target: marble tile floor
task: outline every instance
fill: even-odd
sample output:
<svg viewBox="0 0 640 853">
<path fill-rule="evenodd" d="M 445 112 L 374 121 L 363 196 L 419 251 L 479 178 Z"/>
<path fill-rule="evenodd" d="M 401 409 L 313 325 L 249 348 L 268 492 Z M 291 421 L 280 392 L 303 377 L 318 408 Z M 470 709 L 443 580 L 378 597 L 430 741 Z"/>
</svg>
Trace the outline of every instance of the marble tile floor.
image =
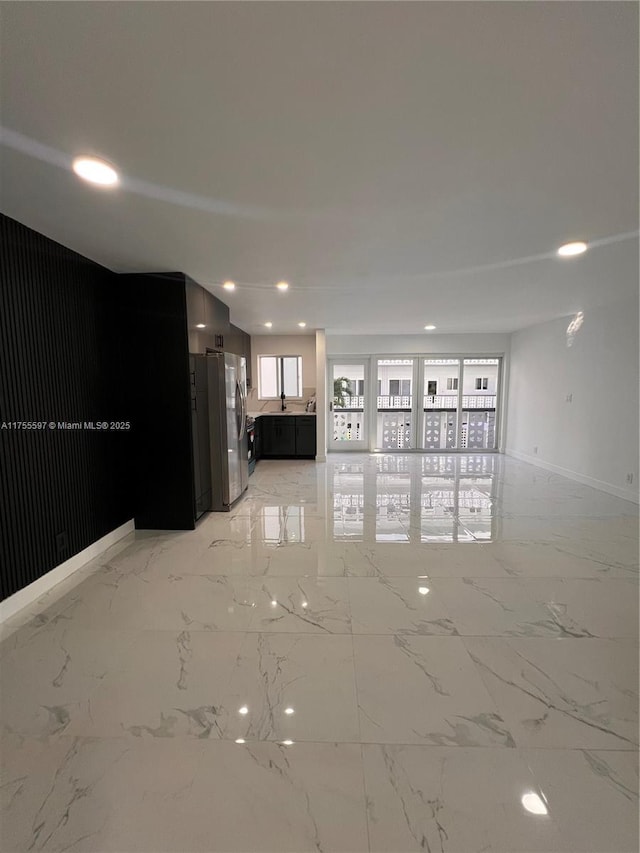
<svg viewBox="0 0 640 853">
<path fill-rule="evenodd" d="M 230 514 L 209 514 L 190 532 L 136 532 L 4 625 L 0 651 L 0 849 L 6 853 L 180 853 L 427 852 L 434 853 L 635 853 L 638 849 L 638 506 L 503 456 L 335 454 L 325 463 L 260 461 L 246 494 Z"/>
</svg>

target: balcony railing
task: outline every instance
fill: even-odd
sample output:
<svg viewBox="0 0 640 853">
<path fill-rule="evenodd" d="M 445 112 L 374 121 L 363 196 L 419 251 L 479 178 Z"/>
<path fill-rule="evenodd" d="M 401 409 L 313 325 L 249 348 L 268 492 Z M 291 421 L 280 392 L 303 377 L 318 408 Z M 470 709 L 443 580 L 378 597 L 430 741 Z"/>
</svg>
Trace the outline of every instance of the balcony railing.
<svg viewBox="0 0 640 853">
<path fill-rule="evenodd" d="M 409 395 L 383 395 L 377 397 L 377 410 L 390 410 L 411 411 L 412 403 L 412 397 Z"/>
<path fill-rule="evenodd" d="M 343 396 L 340 401 L 338 398 L 334 398 L 334 411 L 338 412 L 341 411 L 362 411 L 364 408 L 364 396 Z"/>
<path fill-rule="evenodd" d="M 466 410 L 471 409 L 495 409 L 496 403 L 496 395 L 462 395 L 462 408 Z M 423 406 L 424 410 L 433 409 L 457 409 L 458 395 L 429 395 L 424 397 Z"/>
<path fill-rule="evenodd" d="M 413 398 L 409 395 L 382 395 L 377 397 L 377 411 L 391 410 L 411 411 Z M 458 402 L 458 394 L 450 395 L 425 395 L 423 399 L 423 406 L 424 410 L 437 409 L 456 409 Z M 496 409 L 496 395 L 462 395 L 462 409 Z M 364 409 L 365 396 L 344 396 L 339 403 L 334 397 L 334 410 L 358 411 Z"/>
</svg>

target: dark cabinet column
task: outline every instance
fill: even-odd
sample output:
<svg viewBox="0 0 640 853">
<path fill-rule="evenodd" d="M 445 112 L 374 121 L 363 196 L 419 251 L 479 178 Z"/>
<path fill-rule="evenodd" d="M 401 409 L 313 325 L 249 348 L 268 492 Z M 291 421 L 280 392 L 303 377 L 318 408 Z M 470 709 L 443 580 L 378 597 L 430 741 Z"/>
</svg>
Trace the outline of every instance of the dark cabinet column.
<svg viewBox="0 0 640 853">
<path fill-rule="evenodd" d="M 316 453 L 316 418 L 313 416 L 295 416 L 296 446 L 296 456 L 301 457 L 315 457 Z"/>
</svg>

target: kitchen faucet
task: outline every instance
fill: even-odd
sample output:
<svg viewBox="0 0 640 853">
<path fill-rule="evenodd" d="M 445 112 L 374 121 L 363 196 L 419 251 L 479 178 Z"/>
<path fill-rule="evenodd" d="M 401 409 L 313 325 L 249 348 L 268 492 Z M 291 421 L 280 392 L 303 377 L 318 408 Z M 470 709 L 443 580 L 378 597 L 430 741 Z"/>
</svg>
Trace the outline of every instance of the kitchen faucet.
<svg viewBox="0 0 640 853">
<path fill-rule="evenodd" d="M 281 400 L 281 411 L 285 412 L 286 408 L 285 399 L 285 395 L 284 391 L 280 394 Z"/>
</svg>

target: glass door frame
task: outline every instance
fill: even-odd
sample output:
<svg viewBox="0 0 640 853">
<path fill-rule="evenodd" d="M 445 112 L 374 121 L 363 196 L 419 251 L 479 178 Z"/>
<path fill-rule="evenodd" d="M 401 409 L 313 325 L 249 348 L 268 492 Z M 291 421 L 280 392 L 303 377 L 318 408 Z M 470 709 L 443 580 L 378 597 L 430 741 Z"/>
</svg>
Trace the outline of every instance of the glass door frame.
<svg viewBox="0 0 640 853">
<path fill-rule="evenodd" d="M 327 399 L 331 405 L 333 398 L 332 367 L 334 363 L 363 365 L 365 370 L 365 402 L 363 416 L 364 440 L 356 442 L 344 442 L 344 446 L 333 446 L 333 408 L 328 404 L 327 419 L 327 448 L 328 452 L 361 451 L 380 453 L 462 454 L 502 453 L 501 444 L 506 417 L 503 407 L 506 397 L 506 373 L 508 362 L 508 354 L 501 352 L 472 352 L 373 353 L 360 356 L 350 355 L 341 356 L 332 354 L 327 357 Z M 376 447 L 377 437 L 377 363 L 379 359 L 413 359 L 412 427 L 410 446 L 402 449 L 384 449 Z M 456 448 L 425 449 L 421 447 L 424 430 L 424 384 L 425 372 L 424 361 L 434 359 L 458 359 L 458 382 Z M 498 359 L 496 399 L 495 448 L 461 448 L 462 428 L 464 359 Z"/>
<path fill-rule="evenodd" d="M 468 453 L 495 453 L 500 452 L 501 430 L 504 415 L 502 411 L 503 387 L 505 380 L 504 370 L 505 366 L 505 356 L 501 354 L 468 354 L 460 357 L 460 375 L 459 382 L 458 415 L 457 452 Z M 494 438 L 494 448 L 461 448 L 463 424 L 463 400 L 464 364 L 465 360 L 473 360 L 476 359 L 497 359 L 497 375 L 495 409 Z"/>
<path fill-rule="evenodd" d="M 371 374 L 371 357 L 367 354 L 360 357 L 352 355 L 343 357 L 331 355 L 327 357 L 327 452 L 357 452 L 370 450 L 371 434 L 369 410 L 372 406 L 367 407 L 367 402 L 370 398 Z M 363 439 L 355 441 L 334 442 L 333 438 L 334 428 L 334 387 L 333 368 L 335 364 L 344 365 L 355 365 L 364 367 L 364 405 L 362 415 L 362 423 L 364 434 Z"/>
<path fill-rule="evenodd" d="M 420 372 L 422 367 L 421 357 L 414 354 L 395 353 L 391 354 L 378 353 L 370 356 L 370 369 L 369 374 L 371 378 L 369 399 L 375 402 L 375 406 L 372 404 L 368 413 L 369 445 L 370 452 L 398 453 L 420 451 L 417 438 L 422 427 L 422 412 L 421 399 L 417 392 L 422 386 L 422 380 Z M 377 447 L 378 406 L 377 401 L 379 396 L 377 392 L 378 372 L 378 362 L 382 360 L 413 360 L 411 383 L 412 381 L 411 430 L 410 443 L 408 447 L 396 449 L 385 449 Z"/>
</svg>

